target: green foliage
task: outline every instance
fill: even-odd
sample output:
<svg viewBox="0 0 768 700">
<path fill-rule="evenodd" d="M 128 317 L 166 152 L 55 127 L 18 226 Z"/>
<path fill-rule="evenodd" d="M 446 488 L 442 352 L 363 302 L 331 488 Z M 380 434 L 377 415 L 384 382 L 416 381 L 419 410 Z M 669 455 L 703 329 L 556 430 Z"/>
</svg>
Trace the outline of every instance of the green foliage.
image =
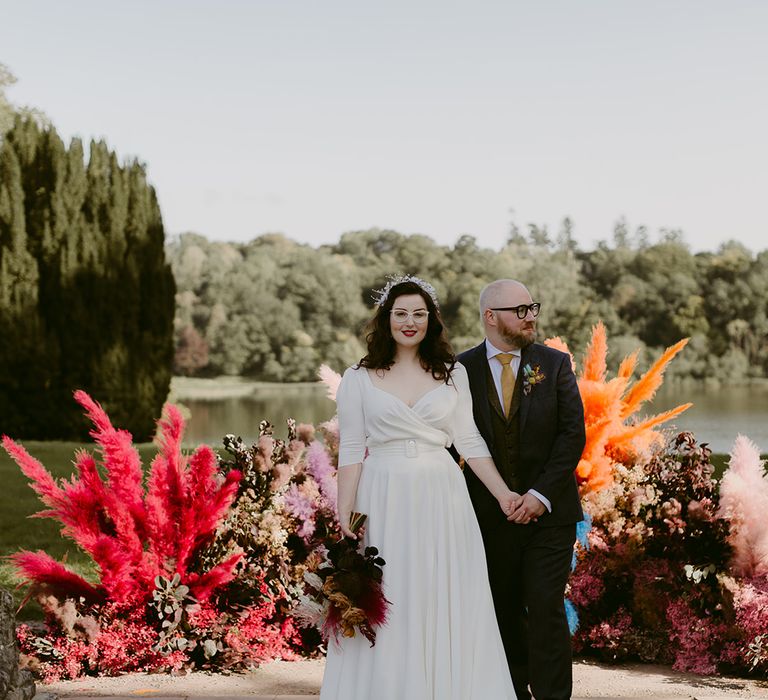
<svg viewBox="0 0 768 700">
<path fill-rule="evenodd" d="M 16 82 L 16 78 L 6 66 L 0 63 L 0 138 L 12 127 L 15 114 L 14 109 L 8 100 L 5 94 L 5 90 Z"/>
<path fill-rule="evenodd" d="M 692 337 L 691 343 L 670 374 L 678 377 L 735 382 L 768 375 L 768 254 L 764 251 L 755 256 L 740 243 L 726 242 L 714 253 L 692 254 L 678 233 L 668 233 L 658 244 L 633 247 L 626 245 L 610 248 L 602 243 L 594 252 L 580 253 L 583 277 L 595 293 L 609 304 L 614 317 L 604 317 L 609 332 L 636 337 L 654 353 L 684 337 Z"/>
<path fill-rule="evenodd" d="M 86 426 L 70 394 L 80 387 L 98 398 L 116 421 L 144 440 L 153 435 L 153 418 L 159 415 L 169 387 L 173 351 L 172 332 L 175 286 L 170 268 L 165 260 L 163 226 L 156 198 L 141 164 L 132 162 L 121 165 L 103 142 L 91 142 L 87 166 L 81 142 L 75 138 L 68 149 L 53 128 L 41 128 L 34 120 L 18 117 L 0 147 L 0 327 L 4 340 L 0 353 L 0 430 L 19 438 L 74 439 L 84 437 Z"/>
<path fill-rule="evenodd" d="M 154 647 L 155 651 L 169 652 L 177 649 L 183 650 L 190 644 L 185 636 L 178 635 L 183 627 L 189 627 L 188 617 L 190 612 L 197 604 L 196 599 L 190 595 L 189 587 L 180 583 L 182 577 L 176 572 L 171 579 L 158 575 L 155 579 L 155 587 L 149 607 L 160 624 L 161 629 L 158 642 Z"/>
<path fill-rule="evenodd" d="M 5 65 L 0 62 L 0 143 L 2 143 L 3 136 L 13 127 L 16 117 L 19 115 L 32 120 L 44 127 L 50 123 L 47 117 L 40 109 L 23 106 L 18 106 L 11 103 L 5 93 L 8 88 L 18 81 L 10 69 Z"/>
<path fill-rule="evenodd" d="M 492 279 L 509 277 L 521 280 L 544 305 L 539 321 L 540 337 L 561 336 L 572 346 L 585 346 L 592 325 L 601 318 L 616 343 L 609 361 L 615 366 L 627 352 L 643 346 L 651 358 L 683 337 L 692 337 L 689 347 L 670 372 L 673 376 L 734 382 L 768 374 L 768 250 L 756 256 L 739 243 L 727 242 L 715 253 L 692 254 L 679 231 L 663 231 L 658 243 L 651 244 L 643 226 L 632 232 L 624 219 L 616 223 L 612 243 L 602 242 L 592 251 L 578 251 L 572 233 L 573 223 L 567 218 L 554 240 L 545 228 L 530 224 L 527 237 L 514 225 L 508 241 L 499 251 L 480 247 L 471 235 L 461 236 L 454 246 L 442 246 L 423 235 L 406 236 L 393 231 L 374 229 L 343 234 L 337 244 L 312 248 L 276 235 L 261 236 L 247 244 L 214 243 L 192 233 L 179 237 L 168 249 L 179 289 L 175 320 L 177 372 L 190 375 L 244 374 L 263 380 L 296 381 L 313 379 L 317 366 L 323 361 L 340 370 L 363 355 L 361 331 L 372 310 L 371 289 L 382 286 L 388 274 L 395 272 L 416 274 L 432 282 L 440 296 L 442 312 L 455 350 L 463 350 L 482 339 L 477 302 L 480 289 Z"/>
<path fill-rule="evenodd" d="M 324 361 L 340 367 L 358 360 L 363 349 L 356 336 L 367 314 L 361 299 L 356 271 L 348 259 L 304 246 L 277 235 L 263 236 L 247 244 L 214 243 L 195 235 L 185 235 L 167 247 L 178 286 L 176 323 L 177 365 L 188 356 L 189 328 L 194 328 L 205 343 L 209 362 L 200 373 L 213 374 L 248 375 L 271 381 L 301 381 L 314 379 L 317 368 Z M 181 357 L 178 348 L 185 348 Z"/>
</svg>

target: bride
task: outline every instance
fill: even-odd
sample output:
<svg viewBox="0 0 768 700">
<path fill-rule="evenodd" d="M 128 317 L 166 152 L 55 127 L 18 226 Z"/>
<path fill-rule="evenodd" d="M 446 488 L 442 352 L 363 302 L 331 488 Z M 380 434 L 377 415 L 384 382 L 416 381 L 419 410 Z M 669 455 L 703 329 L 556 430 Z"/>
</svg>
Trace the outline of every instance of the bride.
<svg viewBox="0 0 768 700">
<path fill-rule="evenodd" d="M 339 519 L 342 531 L 350 537 L 349 520 L 352 510 L 368 514 L 364 542 L 378 547 L 385 560 L 383 590 L 391 603 L 388 622 L 378 630 L 375 647 L 360 635 L 329 643 L 321 700 L 507 700 L 516 698 L 493 608 L 481 535 L 462 474 L 446 448 L 453 443 L 507 514 L 513 510 L 520 496 L 510 491 L 496 469 L 474 423 L 468 381 L 463 365 L 456 363 L 444 331 L 433 287 L 422 280 L 411 276 L 394 278 L 379 294 L 376 313 L 369 324 L 367 356 L 344 373 L 337 395 L 340 436 L 338 483 Z"/>
</svg>

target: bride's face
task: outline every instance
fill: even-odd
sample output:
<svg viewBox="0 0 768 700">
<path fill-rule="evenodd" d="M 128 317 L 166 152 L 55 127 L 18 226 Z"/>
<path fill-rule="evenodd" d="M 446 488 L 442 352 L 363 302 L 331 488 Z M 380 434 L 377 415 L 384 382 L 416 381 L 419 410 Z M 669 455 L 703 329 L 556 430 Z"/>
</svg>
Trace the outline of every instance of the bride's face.
<svg viewBox="0 0 768 700">
<path fill-rule="evenodd" d="M 390 312 L 390 329 L 392 336 L 396 343 L 405 347 L 411 347 L 418 346 L 425 337 L 428 325 L 428 310 L 423 298 L 418 294 L 410 294 L 397 297 Z"/>
</svg>

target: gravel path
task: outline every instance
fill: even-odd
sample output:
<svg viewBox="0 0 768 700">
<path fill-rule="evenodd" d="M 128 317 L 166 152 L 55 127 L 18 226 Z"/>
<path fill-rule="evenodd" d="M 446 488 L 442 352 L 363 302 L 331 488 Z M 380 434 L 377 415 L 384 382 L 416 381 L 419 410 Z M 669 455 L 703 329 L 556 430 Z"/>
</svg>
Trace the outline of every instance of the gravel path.
<svg viewBox="0 0 768 700">
<path fill-rule="evenodd" d="M 91 678 L 75 681 L 65 681 L 37 688 L 39 692 L 74 697 L 115 696 L 193 698 L 220 696 L 238 697 L 249 696 L 253 700 L 257 697 L 312 696 L 318 694 L 323 672 L 323 659 L 306 661 L 269 663 L 250 673 L 229 675 L 196 673 L 176 677 L 164 675 L 132 674 L 111 678 Z M 700 700 L 722 700 L 728 698 L 768 698 L 768 682 L 720 677 L 704 677 L 674 672 L 667 667 L 643 665 L 606 666 L 584 661 L 574 663 L 574 698 L 693 698 Z"/>
</svg>

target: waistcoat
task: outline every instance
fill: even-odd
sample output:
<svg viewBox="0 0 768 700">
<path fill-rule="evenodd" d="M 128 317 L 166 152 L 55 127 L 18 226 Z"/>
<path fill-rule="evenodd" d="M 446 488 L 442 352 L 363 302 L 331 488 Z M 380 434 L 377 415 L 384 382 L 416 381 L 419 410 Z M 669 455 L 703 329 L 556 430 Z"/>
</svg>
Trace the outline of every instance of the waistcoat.
<svg viewBox="0 0 768 700">
<path fill-rule="evenodd" d="M 519 462 L 520 437 L 518 416 L 522 395 L 522 367 L 518 370 L 509 415 L 505 417 L 493 379 L 490 367 L 486 364 L 487 379 L 486 383 L 491 410 L 491 421 L 493 440 L 489 448 L 493 455 L 495 463 L 500 473 L 510 489 L 518 493 L 523 493 L 527 480 L 522 472 Z"/>
</svg>

